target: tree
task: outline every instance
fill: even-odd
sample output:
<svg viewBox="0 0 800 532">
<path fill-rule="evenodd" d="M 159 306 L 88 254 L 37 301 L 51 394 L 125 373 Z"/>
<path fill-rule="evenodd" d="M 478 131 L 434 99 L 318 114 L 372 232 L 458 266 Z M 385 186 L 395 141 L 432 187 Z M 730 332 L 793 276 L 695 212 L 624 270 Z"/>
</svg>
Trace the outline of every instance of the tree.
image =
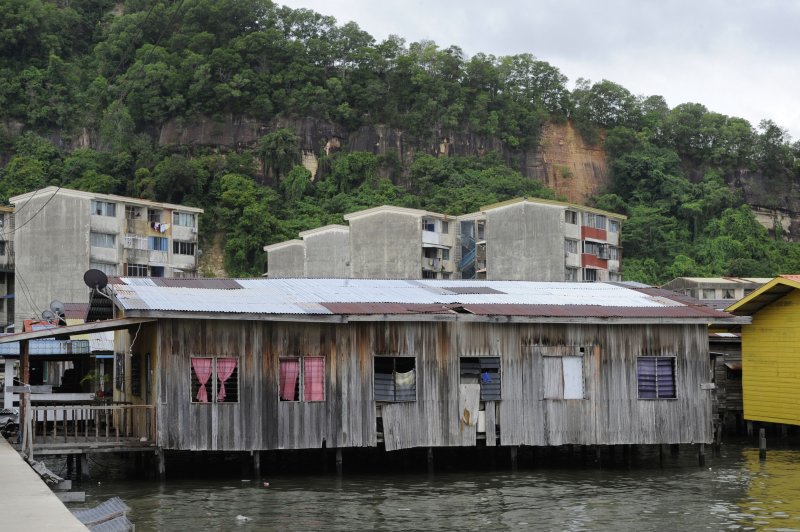
<svg viewBox="0 0 800 532">
<path fill-rule="evenodd" d="M 300 161 L 299 137 L 291 130 L 287 128 L 282 128 L 261 138 L 259 142 L 259 150 L 262 156 L 266 175 L 272 178 L 280 180 L 284 176 Z"/>
</svg>

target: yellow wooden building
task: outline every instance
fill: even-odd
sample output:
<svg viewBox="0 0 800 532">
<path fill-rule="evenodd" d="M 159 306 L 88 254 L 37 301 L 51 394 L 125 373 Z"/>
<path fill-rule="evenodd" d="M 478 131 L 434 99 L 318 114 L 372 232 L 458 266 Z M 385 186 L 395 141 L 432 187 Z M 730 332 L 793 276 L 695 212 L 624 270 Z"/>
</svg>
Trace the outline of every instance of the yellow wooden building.
<svg viewBox="0 0 800 532">
<path fill-rule="evenodd" d="M 742 326 L 742 347 L 744 418 L 748 420 L 793 425 L 800 425 L 800 275 L 781 275 L 726 309 L 730 313 L 743 316 L 752 316 L 752 324 Z"/>
</svg>

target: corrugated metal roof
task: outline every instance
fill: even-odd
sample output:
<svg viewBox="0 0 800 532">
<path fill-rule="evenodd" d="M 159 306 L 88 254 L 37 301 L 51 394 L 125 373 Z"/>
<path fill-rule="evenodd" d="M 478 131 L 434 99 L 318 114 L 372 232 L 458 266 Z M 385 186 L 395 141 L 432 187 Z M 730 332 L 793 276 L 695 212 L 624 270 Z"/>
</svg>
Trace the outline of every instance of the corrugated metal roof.
<svg viewBox="0 0 800 532">
<path fill-rule="evenodd" d="M 636 289 L 609 283 L 567 283 L 499 281 L 328 279 L 243 279 L 235 281 L 241 288 L 236 290 L 201 288 L 206 280 L 185 280 L 184 286 L 162 286 L 144 278 L 122 278 L 113 288 L 117 299 L 126 311 L 194 312 L 250 314 L 424 314 L 450 312 L 465 312 L 481 315 L 553 316 L 564 317 L 636 317 L 727 318 L 731 316 L 701 305 L 695 300 L 664 290 L 649 288 Z"/>
<path fill-rule="evenodd" d="M 792 275 L 783 275 L 779 276 L 781 277 L 788 280 L 796 282 L 800 282 L 800 275 L 790 274 Z"/>
</svg>

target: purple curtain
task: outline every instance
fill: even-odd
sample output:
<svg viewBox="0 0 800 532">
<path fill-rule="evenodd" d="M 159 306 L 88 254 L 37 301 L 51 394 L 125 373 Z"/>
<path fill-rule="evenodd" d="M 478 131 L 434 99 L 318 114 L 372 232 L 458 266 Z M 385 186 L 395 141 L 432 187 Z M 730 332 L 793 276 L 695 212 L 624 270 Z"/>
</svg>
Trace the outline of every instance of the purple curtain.
<svg viewBox="0 0 800 532">
<path fill-rule="evenodd" d="M 226 395 L 225 383 L 230 377 L 236 368 L 237 366 L 237 358 L 217 358 L 217 374 L 220 384 L 220 389 L 217 396 L 217 402 L 224 402 Z"/>
<path fill-rule="evenodd" d="M 211 375 L 212 360 L 209 358 L 193 358 L 191 361 L 192 367 L 200 386 L 196 398 L 197 402 L 206 403 L 208 402 L 208 397 L 206 385 Z"/>
<path fill-rule="evenodd" d="M 299 359 L 280 359 L 280 389 L 279 391 L 280 399 L 287 401 L 295 401 L 296 399 L 295 395 L 299 374 Z"/>
</svg>

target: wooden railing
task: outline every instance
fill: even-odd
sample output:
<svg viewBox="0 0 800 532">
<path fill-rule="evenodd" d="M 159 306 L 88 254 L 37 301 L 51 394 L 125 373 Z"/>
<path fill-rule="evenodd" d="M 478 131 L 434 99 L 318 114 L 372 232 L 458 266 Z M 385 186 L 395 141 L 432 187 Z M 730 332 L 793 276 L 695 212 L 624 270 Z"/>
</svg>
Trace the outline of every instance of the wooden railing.
<svg viewBox="0 0 800 532">
<path fill-rule="evenodd" d="M 153 443 L 155 439 L 155 408 L 150 405 L 111 404 L 103 405 L 72 404 L 74 405 L 36 405 L 31 407 L 31 429 L 32 443 L 38 445 L 52 443 L 64 444 L 73 443 L 77 444 L 94 442 L 111 443 L 119 443 L 135 441 L 141 444 Z"/>
</svg>

